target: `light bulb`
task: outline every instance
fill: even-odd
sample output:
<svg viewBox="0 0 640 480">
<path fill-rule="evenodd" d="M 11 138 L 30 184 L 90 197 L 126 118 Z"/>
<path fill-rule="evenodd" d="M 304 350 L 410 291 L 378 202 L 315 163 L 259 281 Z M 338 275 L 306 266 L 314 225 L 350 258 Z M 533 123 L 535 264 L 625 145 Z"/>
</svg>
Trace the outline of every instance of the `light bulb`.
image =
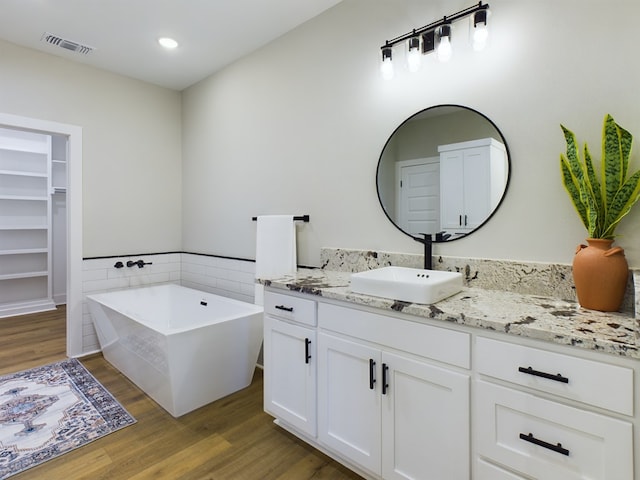
<svg viewBox="0 0 640 480">
<path fill-rule="evenodd" d="M 449 36 L 444 36 L 440 38 L 440 42 L 437 48 L 437 57 L 439 61 L 443 62 L 447 62 L 451 59 L 452 53 L 452 49 Z"/>
<path fill-rule="evenodd" d="M 480 51 L 484 49 L 486 45 L 488 34 L 487 21 L 488 11 L 483 9 L 476 12 L 473 17 L 472 28 L 473 26 L 472 39 L 472 43 L 474 51 Z"/>
<path fill-rule="evenodd" d="M 418 37 L 415 37 L 408 40 L 407 45 L 408 48 L 406 56 L 407 67 L 410 72 L 415 72 L 419 70 L 421 66 L 420 41 Z"/>
<path fill-rule="evenodd" d="M 486 24 L 479 24 L 474 27 L 473 38 L 473 49 L 476 51 L 480 51 L 484 49 L 486 45 L 488 36 L 488 30 Z"/>
<path fill-rule="evenodd" d="M 392 53 L 391 48 L 384 48 L 382 51 L 382 60 L 380 68 L 383 79 L 388 80 L 392 79 L 394 76 L 394 70 L 392 60 Z"/>
</svg>

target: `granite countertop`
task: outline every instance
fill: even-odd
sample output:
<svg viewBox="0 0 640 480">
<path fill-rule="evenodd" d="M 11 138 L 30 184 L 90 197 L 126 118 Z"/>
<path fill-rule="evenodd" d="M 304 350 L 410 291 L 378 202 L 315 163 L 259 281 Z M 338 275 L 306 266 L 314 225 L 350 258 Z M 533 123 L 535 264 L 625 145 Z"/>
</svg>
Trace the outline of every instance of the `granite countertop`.
<svg viewBox="0 0 640 480">
<path fill-rule="evenodd" d="M 465 288 L 459 293 L 433 305 L 421 305 L 355 293 L 350 290 L 350 273 L 324 270 L 300 268 L 296 274 L 270 279 L 259 279 L 258 283 L 277 289 L 288 290 L 385 310 L 400 312 L 414 316 L 485 329 L 633 358 L 640 358 L 640 354 L 636 339 L 636 320 L 628 314 L 599 312 L 581 308 L 578 304 L 546 297 L 475 288 Z"/>
</svg>

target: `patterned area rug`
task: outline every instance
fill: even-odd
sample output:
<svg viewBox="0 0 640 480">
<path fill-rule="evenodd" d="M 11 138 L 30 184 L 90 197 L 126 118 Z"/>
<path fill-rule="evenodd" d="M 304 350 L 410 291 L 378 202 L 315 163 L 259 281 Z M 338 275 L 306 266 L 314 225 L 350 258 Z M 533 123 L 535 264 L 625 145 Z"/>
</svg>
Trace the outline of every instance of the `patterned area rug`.
<svg viewBox="0 0 640 480">
<path fill-rule="evenodd" d="M 58 456 L 136 422 L 136 421 L 92 375 L 75 358 L 64 361 L 0 377 L 0 479 L 6 478 Z"/>
</svg>

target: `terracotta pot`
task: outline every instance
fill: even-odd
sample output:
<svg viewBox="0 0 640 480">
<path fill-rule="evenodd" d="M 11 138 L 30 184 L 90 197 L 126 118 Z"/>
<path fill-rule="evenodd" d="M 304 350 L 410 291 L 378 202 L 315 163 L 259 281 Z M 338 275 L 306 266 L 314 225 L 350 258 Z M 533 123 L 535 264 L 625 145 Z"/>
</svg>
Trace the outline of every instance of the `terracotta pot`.
<svg viewBox="0 0 640 480">
<path fill-rule="evenodd" d="M 595 310 L 613 312 L 619 309 L 623 300 L 628 279 L 628 266 L 623 249 L 619 247 L 611 248 L 613 240 L 587 238 L 588 245 L 578 245 L 573 262 L 573 275 L 578 301 L 582 307 Z"/>
</svg>

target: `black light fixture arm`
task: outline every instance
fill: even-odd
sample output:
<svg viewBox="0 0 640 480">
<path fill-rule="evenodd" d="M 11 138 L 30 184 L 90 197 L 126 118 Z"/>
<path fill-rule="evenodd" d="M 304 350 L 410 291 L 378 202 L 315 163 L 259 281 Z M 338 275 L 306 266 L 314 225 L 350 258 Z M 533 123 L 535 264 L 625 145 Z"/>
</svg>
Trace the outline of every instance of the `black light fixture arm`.
<svg viewBox="0 0 640 480">
<path fill-rule="evenodd" d="M 439 27 L 449 24 L 453 22 L 471 15 L 476 12 L 484 10 L 485 11 L 489 9 L 489 4 L 483 4 L 481 0 L 479 3 L 448 16 L 442 18 L 422 27 L 415 29 L 407 33 L 386 41 L 380 48 L 383 49 L 392 47 L 411 38 L 415 37 L 424 33 L 435 30 Z"/>
</svg>

